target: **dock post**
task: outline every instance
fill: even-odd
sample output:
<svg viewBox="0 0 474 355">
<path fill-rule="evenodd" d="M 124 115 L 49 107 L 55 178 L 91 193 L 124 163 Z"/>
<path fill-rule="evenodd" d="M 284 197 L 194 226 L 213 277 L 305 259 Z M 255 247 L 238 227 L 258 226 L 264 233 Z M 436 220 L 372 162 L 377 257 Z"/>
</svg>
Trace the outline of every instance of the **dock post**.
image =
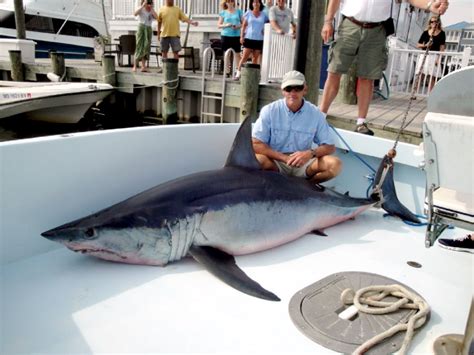
<svg viewBox="0 0 474 355">
<path fill-rule="evenodd" d="M 106 55 L 102 57 L 102 82 L 105 83 L 115 86 L 116 84 L 115 58 L 115 56 L 111 55 Z"/>
<path fill-rule="evenodd" d="M 11 76 L 13 81 L 24 81 L 24 72 L 21 55 L 21 50 L 9 50 L 9 53 L 11 65 Z"/>
<path fill-rule="evenodd" d="M 64 53 L 60 53 L 51 51 L 53 52 L 50 52 L 52 67 L 53 73 L 61 78 L 61 82 L 63 78 L 64 79 L 66 72 Z"/>
<path fill-rule="evenodd" d="M 163 68 L 164 82 L 162 88 L 162 101 L 163 99 L 162 112 L 163 124 L 177 123 L 178 119 L 177 108 L 177 89 L 179 84 L 178 69 L 178 59 L 172 58 L 163 59 Z"/>
<path fill-rule="evenodd" d="M 259 94 L 260 70 L 260 65 L 247 63 L 242 66 L 241 75 L 241 93 L 240 116 L 240 122 L 244 121 L 246 117 L 251 116 L 254 122 L 257 118 L 257 106 Z"/>
<path fill-rule="evenodd" d="M 341 78 L 340 86 L 336 100 L 342 103 L 352 105 L 356 105 L 357 103 L 356 89 L 357 83 L 357 78 L 356 74 L 357 70 L 357 64 L 353 63 L 346 74 L 343 74 Z"/>
</svg>

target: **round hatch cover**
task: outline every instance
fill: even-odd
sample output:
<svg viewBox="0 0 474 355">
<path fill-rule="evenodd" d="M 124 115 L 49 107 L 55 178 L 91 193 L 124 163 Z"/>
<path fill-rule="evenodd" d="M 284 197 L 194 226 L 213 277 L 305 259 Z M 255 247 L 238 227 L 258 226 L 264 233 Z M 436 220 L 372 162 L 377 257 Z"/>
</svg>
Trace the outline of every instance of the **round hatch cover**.
<svg viewBox="0 0 474 355">
<path fill-rule="evenodd" d="M 338 315 L 350 306 L 342 303 L 340 296 L 343 290 L 351 288 L 355 291 L 371 285 L 384 285 L 399 284 L 415 293 L 412 289 L 392 279 L 376 274 L 361 272 L 343 272 L 330 275 L 319 281 L 297 292 L 292 298 L 289 305 L 289 311 L 291 319 L 300 331 L 318 344 L 335 351 L 343 353 L 352 353 L 355 349 L 366 341 L 399 323 L 406 323 L 408 319 L 416 310 L 402 309 L 398 311 L 384 315 L 372 315 L 360 312 L 350 320 L 341 319 Z M 406 332 L 400 332 L 371 348 L 366 354 L 383 354 L 392 353 L 400 349 Z M 384 301 L 396 301 L 396 297 L 387 297 Z"/>
</svg>

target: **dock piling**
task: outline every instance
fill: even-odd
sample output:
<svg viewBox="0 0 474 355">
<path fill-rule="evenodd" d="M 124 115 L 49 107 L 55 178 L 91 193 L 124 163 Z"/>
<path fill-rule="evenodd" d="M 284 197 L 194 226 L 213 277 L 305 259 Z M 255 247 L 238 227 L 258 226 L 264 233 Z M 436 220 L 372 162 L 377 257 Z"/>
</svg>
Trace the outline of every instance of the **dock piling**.
<svg viewBox="0 0 474 355">
<path fill-rule="evenodd" d="M 9 50 L 9 54 L 11 66 L 11 74 L 12 80 L 17 81 L 24 81 L 24 70 L 22 62 L 21 51 L 22 50 Z"/>
<path fill-rule="evenodd" d="M 62 79 L 65 77 L 66 71 L 64 55 L 64 53 L 62 53 L 51 51 L 53 52 L 50 52 L 52 68 L 54 74 L 58 76 Z"/>
<path fill-rule="evenodd" d="M 102 80 L 99 80 L 105 83 L 109 84 L 115 87 L 116 83 L 115 59 L 115 56 L 111 55 L 104 55 L 102 58 Z"/>
<path fill-rule="evenodd" d="M 163 59 L 163 70 L 164 80 L 162 94 L 163 105 L 162 106 L 162 112 L 163 124 L 175 123 L 178 121 L 177 106 L 177 91 L 179 83 L 178 80 L 178 59 L 172 58 Z"/>
<path fill-rule="evenodd" d="M 255 122 L 257 115 L 257 106 L 259 94 L 260 70 L 260 65 L 247 63 L 242 66 L 241 75 L 241 93 L 240 116 L 240 122 L 244 121 L 246 117 L 251 116 Z"/>
</svg>

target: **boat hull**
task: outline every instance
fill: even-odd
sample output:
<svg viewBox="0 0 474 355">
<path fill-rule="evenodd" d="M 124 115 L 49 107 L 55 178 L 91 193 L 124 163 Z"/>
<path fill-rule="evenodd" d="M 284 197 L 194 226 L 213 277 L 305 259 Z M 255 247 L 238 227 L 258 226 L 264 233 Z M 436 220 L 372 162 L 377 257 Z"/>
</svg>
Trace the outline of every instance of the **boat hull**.
<svg viewBox="0 0 474 355">
<path fill-rule="evenodd" d="M 24 87 L 0 87 L 0 119 L 20 114 L 24 114 L 29 119 L 53 123 L 60 123 L 75 124 L 80 120 L 92 105 L 108 96 L 113 90 L 112 86 L 104 84 L 70 83 L 58 83 L 56 86 L 51 83 L 45 83 L 45 86 L 23 83 Z M 17 98 L 8 100 L 13 96 Z"/>
</svg>

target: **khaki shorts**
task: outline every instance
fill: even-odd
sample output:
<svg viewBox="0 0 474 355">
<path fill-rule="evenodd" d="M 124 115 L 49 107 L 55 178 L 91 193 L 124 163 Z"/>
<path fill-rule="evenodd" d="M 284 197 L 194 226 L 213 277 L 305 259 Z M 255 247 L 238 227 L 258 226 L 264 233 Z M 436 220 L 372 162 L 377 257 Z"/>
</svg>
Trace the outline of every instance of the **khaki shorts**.
<svg viewBox="0 0 474 355">
<path fill-rule="evenodd" d="M 162 52 L 168 53 L 170 47 L 171 47 L 173 52 L 178 52 L 181 50 L 181 46 L 180 37 L 162 37 L 160 40 L 160 45 Z"/>
<path fill-rule="evenodd" d="M 365 29 L 347 19 L 344 19 L 338 29 L 338 37 L 329 50 L 329 64 L 328 71 L 334 73 L 347 73 L 355 58 L 357 62 L 357 77 L 375 80 L 380 79 L 387 65 L 388 55 L 386 36 L 385 31 L 383 26 L 378 26 L 373 28 Z"/>
<path fill-rule="evenodd" d="M 300 177 L 308 178 L 306 171 L 307 167 L 311 165 L 313 161 L 314 161 L 318 158 L 311 158 L 307 163 L 300 167 L 296 167 L 287 165 L 287 164 L 280 161 L 274 160 L 274 162 L 277 166 L 280 172 L 286 175 Z"/>
</svg>

